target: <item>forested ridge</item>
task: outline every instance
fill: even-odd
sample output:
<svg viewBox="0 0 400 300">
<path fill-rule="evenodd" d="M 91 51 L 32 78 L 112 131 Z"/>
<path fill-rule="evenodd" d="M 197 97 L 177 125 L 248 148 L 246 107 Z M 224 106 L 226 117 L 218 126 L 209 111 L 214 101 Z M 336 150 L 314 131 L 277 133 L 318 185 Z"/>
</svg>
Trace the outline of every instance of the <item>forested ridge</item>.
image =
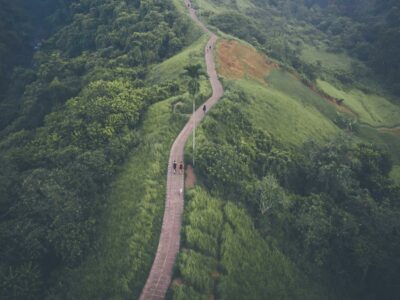
<svg viewBox="0 0 400 300">
<path fill-rule="evenodd" d="M 192 4 L 202 21 L 214 31 L 219 28 L 222 39 L 244 40 L 269 59 L 276 68 L 256 82 L 246 74 L 240 79 L 222 78 L 226 96 L 206 116 L 197 133 L 196 165 L 197 187 L 186 191 L 181 247 L 167 299 L 397 299 L 400 294 L 400 167 L 398 127 L 400 79 L 400 10 L 396 0 L 333 1 L 329 0 L 193 0 Z M 179 0 L 0 0 L 0 299 L 130 299 L 140 295 L 156 251 L 165 195 L 165 173 L 170 145 L 191 112 L 192 96 L 200 104 L 210 92 L 204 73 L 203 51 L 206 40 L 184 14 L 184 2 Z M 195 80 L 184 76 L 184 68 L 200 71 Z M 192 149 L 186 147 L 185 166 L 192 162 Z M 219 55 L 217 44 L 214 55 Z"/>
<path fill-rule="evenodd" d="M 378 80 L 389 90 L 399 95 L 400 63 L 398 54 L 399 48 L 400 10 L 396 1 L 373 1 L 369 0 L 361 1 L 315 1 L 311 0 L 297 1 L 253 0 L 251 6 L 239 13 L 226 10 L 218 13 L 206 12 L 210 23 L 225 31 L 248 41 L 272 57 L 279 59 L 303 74 L 310 80 L 314 80 L 320 73 L 321 63 L 308 64 L 301 60 L 300 53 L 305 44 L 313 44 L 317 47 L 326 47 L 330 52 L 339 53 L 344 51 L 368 66 L 371 72 L 375 72 L 374 80 Z M 356 84 L 360 79 L 368 75 L 368 71 L 355 62 L 352 66 L 352 72 L 335 74 L 338 80 L 349 86 Z M 240 7 L 237 1 L 231 1 L 230 7 Z M 213 1 L 218 4 L 224 3 L 228 5 L 228 1 Z"/>
<path fill-rule="evenodd" d="M 188 24 L 177 16 L 176 10 L 171 1 L 124 1 L 90 0 L 86 1 L 60 1 L 47 17 L 48 36 L 42 36 L 30 63 L 36 27 L 35 22 L 24 18 L 29 9 L 38 5 L 30 14 L 32 19 L 43 17 L 41 7 L 51 7 L 44 1 L 2 2 L 1 12 L 8 16 L 2 20 L 9 31 L 2 31 L 6 36 L 1 42 L 7 64 L 2 66 L 2 78 L 13 78 L 4 82 L 1 116 L 0 171 L 0 203 L 1 209 L 0 246 L 0 299 L 43 299 L 51 288 L 57 289 L 57 277 L 66 268 L 72 269 L 80 265 L 95 245 L 100 217 L 107 206 L 107 194 L 110 183 L 129 152 L 142 142 L 138 132 L 143 114 L 151 104 L 177 94 L 180 88 L 177 83 L 152 84 L 146 81 L 148 67 L 177 53 L 187 42 Z"/>
<path fill-rule="evenodd" d="M 40 41 L 54 31 L 65 16 L 59 15 L 63 10 L 59 10 L 55 13 L 57 9 L 63 7 L 62 1 L 57 1 L 39 0 L 33 1 L 19 0 L 10 2 L 1 0 L 0 5 L 1 9 L 0 14 L 0 53 L 1 57 L 0 66 L 0 105 L 2 111 L 1 126 L 2 128 L 8 118 L 7 114 L 14 112 L 12 104 L 8 105 L 4 102 L 7 91 L 10 84 L 14 79 L 14 67 L 25 67 L 30 64 L 34 50 L 40 43 Z M 11 102 L 16 99 L 10 99 Z M 52 26 L 49 26 L 51 21 Z"/>
</svg>

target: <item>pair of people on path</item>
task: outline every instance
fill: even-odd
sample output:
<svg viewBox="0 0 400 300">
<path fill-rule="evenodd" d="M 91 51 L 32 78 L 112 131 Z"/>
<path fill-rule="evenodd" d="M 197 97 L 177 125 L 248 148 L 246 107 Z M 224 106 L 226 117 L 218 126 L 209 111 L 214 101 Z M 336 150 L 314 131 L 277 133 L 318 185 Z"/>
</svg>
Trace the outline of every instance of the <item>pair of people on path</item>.
<svg viewBox="0 0 400 300">
<path fill-rule="evenodd" d="M 182 174 L 183 172 L 183 161 L 181 161 L 179 165 L 179 174 Z M 177 164 L 176 160 L 174 160 L 173 163 L 173 170 L 174 174 L 176 174 Z"/>
</svg>

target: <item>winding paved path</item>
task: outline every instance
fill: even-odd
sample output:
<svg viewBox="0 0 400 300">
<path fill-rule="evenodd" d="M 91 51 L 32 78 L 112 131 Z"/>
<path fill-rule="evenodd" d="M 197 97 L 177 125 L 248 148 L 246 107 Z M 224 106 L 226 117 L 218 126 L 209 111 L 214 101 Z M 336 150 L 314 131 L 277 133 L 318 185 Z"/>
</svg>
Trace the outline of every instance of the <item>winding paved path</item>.
<svg viewBox="0 0 400 300">
<path fill-rule="evenodd" d="M 193 131 L 194 117 L 197 125 L 203 118 L 202 104 L 186 124 L 174 142 L 170 151 L 167 180 L 166 202 L 160 238 L 155 258 L 144 288 L 139 299 L 141 300 L 154 299 L 164 299 L 171 281 L 173 268 L 180 245 L 180 236 L 182 216 L 184 204 L 183 193 L 180 193 L 180 189 L 184 190 L 184 176 L 172 173 L 171 161 L 175 160 L 179 163 L 183 159 L 184 145 Z M 205 103 L 208 110 L 223 96 L 223 88 L 221 83 L 218 79 L 214 64 L 213 51 L 206 50 L 215 47 L 217 36 L 206 28 L 204 24 L 199 21 L 194 10 L 189 0 L 184 0 L 185 4 L 189 11 L 190 16 L 210 37 L 205 49 L 205 58 L 207 67 L 207 71 L 212 88 L 212 95 Z"/>
</svg>

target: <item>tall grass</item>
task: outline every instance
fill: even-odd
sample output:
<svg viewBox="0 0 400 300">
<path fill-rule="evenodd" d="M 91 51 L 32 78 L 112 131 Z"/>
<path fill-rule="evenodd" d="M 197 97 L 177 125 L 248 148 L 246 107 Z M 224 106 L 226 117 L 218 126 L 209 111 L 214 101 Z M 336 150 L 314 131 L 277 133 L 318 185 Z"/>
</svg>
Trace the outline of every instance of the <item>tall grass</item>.
<svg viewBox="0 0 400 300">
<path fill-rule="evenodd" d="M 325 81 L 319 80 L 318 83 L 318 87 L 328 94 L 339 99 L 344 99 L 344 103 L 350 107 L 358 116 L 360 122 L 376 127 L 381 126 L 389 126 L 400 125 L 400 106 L 393 103 L 381 96 L 373 94 L 367 94 L 357 89 L 353 89 L 349 91 L 344 91 L 337 88 Z"/>
<path fill-rule="evenodd" d="M 188 203 L 185 210 L 184 242 L 183 247 L 179 255 L 179 259 L 177 276 L 180 276 L 181 283 L 173 287 L 172 299 L 207 299 L 214 297 L 221 299 L 317 299 L 320 295 L 300 274 L 288 258 L 274 247 L 268 244 L 255 229 L 251 219 L 244 209 L 240 208 L 235 204 L 210 197 L 202 188 L 198 187 L 189 191 L 187 199 Z M 217 249 L 218 253 L 213 252 Z"/>
<path fill-rule="evenodd" d="M 250 119 L 255 127 L 266 131 L 283 142 L 296 146 L 301 145 L 308 140 L 313 140 L 317 142 L 321 142 L 329 140 L 340 132 L 338 128 L 322 113 L 317 109 L 311 101 L 317 101 L 311 99 L 309 95 L 305 97 L 291 95 L 291 91 L 282 91 L 282 85 L 276 88 L 272 85 L 268 87 L 252 81 L 246 80 L 240 80 L 232 83 L 234 87 L 244 92 L 247 99 L 250 99 L 250 103 L 246 107 Z M 289 86 L 293 83 L 290 78 L 284 76 L 282 84 Z"/>
</svg>

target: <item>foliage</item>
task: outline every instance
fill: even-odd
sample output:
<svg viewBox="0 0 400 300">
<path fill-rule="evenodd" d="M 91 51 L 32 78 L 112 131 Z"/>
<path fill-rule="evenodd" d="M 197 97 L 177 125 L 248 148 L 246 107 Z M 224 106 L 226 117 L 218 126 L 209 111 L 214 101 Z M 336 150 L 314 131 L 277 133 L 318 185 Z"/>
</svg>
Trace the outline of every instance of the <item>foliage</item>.
<svg viewBox="0 0 400 300">
<path fill-rule="evenodd" d="M 132 216 L 127 216 L 117 225 L 111 222 L 110 228 L 119 228 L 129 217 L 130 246 L 112 248 L 113 241 L 105 239 L 102 233 L 105 220 L 116 220 L 119 216 L 105 214 L 111 205 L 110 186 L 129 153 L 141 146 L 157 145 L 150 140 L 157 133 L 141 131 L 144 114 L 153 104 L 181 93 L 182 84 L 179 79 L 172 82 L 168 79 L 159 84 L 146 81 L 149 67 L 171 57 L 183 47 L 187 40 L 188 21 L 180 18 L 171 1 L 144 0 L 140 1 L 123 1 L 95 0 L 46 3 L 42 0 L 48 11 L 31 10 L 32 14 L 39 18 L 51 15 L 47 20 L 51 28 L 28 66 L 16 68 L 3 104 L 8 110 L 0 110 L 0 154 L 2 165 L 0 172 L 0 205 L 1 209 L 0 230 L 1 250 L 0 277 L 8 280 L 2 280 L 0 299 L 38 299 L 69 294 L 74 298 L 102 298 L 112 295 L 131 296 L 140 290 L 146 275 L 144 270 L 149 268 L 159 229 L 155 217 L 161 215 L 152 201 L 163 198 L 161 160 L 166 158 L 172 133 L 165 134 L 162 144 L 153 155 L 156 165 L 147 164 L 142 167 L 156 167 L 153 176 L 144 182 L 138 181 L 136 198 L 132 200 L 135 206 Z M 97 258 L 94 254 L 98 249 L 105 262 L 96 269 L 92 264 Z M 129 258 L 131 271 L 126 273 L 127 256 L 117 252 L 130 247 L 131 251 Z M 179 127 L 184 117 L 177 115 L 174 120 Z M 103 277 L 111 268 L 116 278 Z M 23 12 L 11 9 L 10 15 L 16 17 Z M 150 253 L 143 261 L 139 253 Z M 126 233 L 121 233 L 121 241 L 126 242 Z M 22 1 L 15 4 L 23 11 Z M 168 102 L 166 115 L 170 116 Z M 144 224 L 149 225 L 145 235 Z M 174 134 L 178 128 L 170 127 Z M 73 277 L 86 286 L 78 284 Z M 124 273 L 122 280 L 117 276 Z M 142 135 L 149 135 L 145 140 Z M 120 254 L 124 259 L 118 260 Z"/>
<path fill-rule="evenodd" d="M 202 188 L 197 188 L 189 192 L 189 204 L 185 211 L 184 247 L 179 256 L 178 263 L 178 273 L 183 283 L 177 287 L 173 287 L 173 299 L 191 298 L 200 299 L 212 296 L 221 299 L 262 299 L 266 297 L 276 299 L 313 299 L 316 295 L 314 290 L 308 289 L 307 298 L 299 284 L 308 285 L 307 281 L 301 277 L 290 261 L 278 250 L 274 247 L 269 245 L 263 240 L 254 227 L 250 218 L 243 209 L 230 202 L 226 202 L 210 197 Z M 193 243 L 187 233 L 194 230 L 200 233 L 194 239 L 198 242 Z M 211 253 L 209 249 L 218 249 L 216 253 Z M 196 247 L 200 243 L 204 243 L 204 247 Z M 217 240 L 217 248 L 213 242 Z"/>
<path fill-rule="evenodd" d="M 239 5 L 240 1 L 199 0 L 201 7 L 206 11 L 202 14 L 207 18 L 208 22 L 224 32 L 245 40 L 264 52 L 273 58 L 277 59 L 287 66 L 295 69 L 307 79 L 313 81 L 318 77 L 328 77 L 347 87 L 356 84 L 368 90 L 374 90 L 379 80 L 378 89 L 382 90 L 382 86 L 399 96 L 399 60 L 396 52 L 399 47 L 399 16 L 400 11 L 393 1 L 362 0 L 358 1 L 300 1 L 252 0 L 251 4 Z M 335 57 L 335 61 L 349 62 L 344 70 L 330 70 L 331 61 L 324 58 L 331 58 Z M 306 53 L 311 49 L 318 55 L 312 56 Z"/>
<path fill-rule="evenodd" d="M 398 206 L 399 188 L 389 177 L 392 163 L 389 155 L 376 146 L 353 139 L 340 137 L 327 144 L 307 142 L 303 148 L 288 148 L 269 136 L 258 135 L 258 130 L 245 118 L 250 114 L 236 108 L 245 106 L 247 97 L 243 93 L 235 98 L 228 94 L 236 103 L 227 98 L 209 114 L 199 131 L 199 153 L 197 163 L 197 174 L 201 177 L 201 181 L 212 193 L 245 207 L 255 221 L 257 228 L 264 238 L 278 247 L 304 274 L 318 285 L 325 298 L 378 298 L 390 299 L 399 294 L 397 287 L 399 262 L 395 253 L 399 251 L 400 241 L 396 233 L 399 229 L 398 215 L 400 211 Z M 246 244 L 242 241 L 238 246 L 230 245 L 223 249 L 235 258 L 230 270 L 242 274 L 231 282 L 220 279 L 220 288 L 226 284 L 226 290 L 232 291 L 228 298 L 234 298 L 246 287 L 238 283 L 245 281 L 250 271 L 239 263 L 247 250 L 238 250 Z M 222 240 L 233 234 L 236 229 L 225 225 Z M 247 293 L 257 293 L 257 282 L 252 282 Z M 250 278 L 262 278 L 261 272 L 254 275 Z M 262 136 L 263 143 L 257 142 L 256 136 Z M 254 261 L 261 265 L 261 258 Z M 215 248 L 209 241 L 209 249 Z M 278 298 L 287 297 L 281 294 Z M 255 294 L 254 299 L 260 298 Z"/>
<path fill-rule="evenodd" d="M 105 210 L 96 218 L 99 223 L 98 238 L 95 245 L 81 264 L 75 268 L 69 268 L 58 278 L 59 286 L 54 287 L 50 292 L 56 298 L 75 298 L 96 299 L 101 298 L 105 295 L 126 299 L 138 297 L 144 284 L 153 261 L 158 242 L 165 200 L 165 172 L 170 145 L 186 119 L 173 118 L 170 104 L 175 100 L 172 98 L 150 106 L 144 117 L 143 124 L 138 133 L 141 142 L 129 155 L 124 165 L 112 181 Z"/>
</svg>

